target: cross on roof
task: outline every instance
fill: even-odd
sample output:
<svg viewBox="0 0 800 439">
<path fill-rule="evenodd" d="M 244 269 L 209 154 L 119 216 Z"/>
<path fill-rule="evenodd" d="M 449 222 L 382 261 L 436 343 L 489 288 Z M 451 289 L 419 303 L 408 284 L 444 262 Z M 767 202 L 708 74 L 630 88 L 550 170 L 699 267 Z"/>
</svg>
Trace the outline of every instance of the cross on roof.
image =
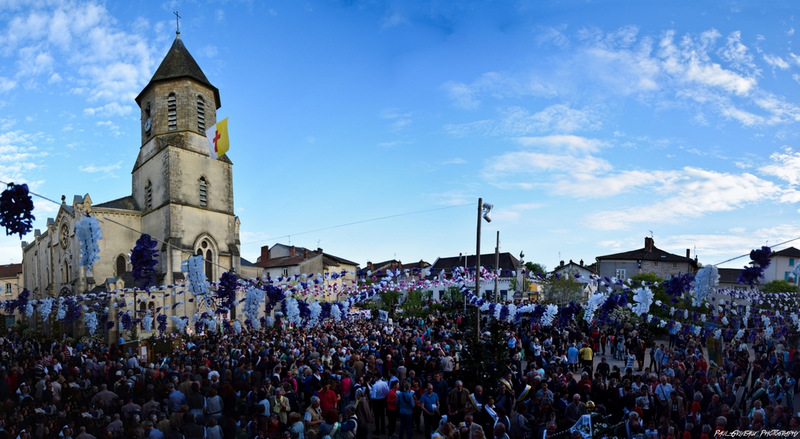
<svg viewBox="0 0 800 439">
<path fill-rule="evenodd" d="M 176 34 L 180 34 L 179 21 L 180 17 L 181 18 L 178 11 L 174 11 L 174 13 L 176 16 Z"/>
</svg>

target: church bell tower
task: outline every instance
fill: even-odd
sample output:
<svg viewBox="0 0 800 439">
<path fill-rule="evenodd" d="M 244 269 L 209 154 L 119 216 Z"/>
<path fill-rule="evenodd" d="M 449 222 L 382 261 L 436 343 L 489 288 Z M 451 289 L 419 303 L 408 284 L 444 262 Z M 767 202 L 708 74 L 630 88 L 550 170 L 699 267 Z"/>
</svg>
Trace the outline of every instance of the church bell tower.
<svg viewBox="0 0 800 439">
<path fill-rule="evenodd" d="M 183 43 L 178 32 L 171 47 L 150 81 L 136 98 L 141 114 L 141 147 L 132 172 L 132 196 L 142 211 L 142 229 L 155 238 L 167 243 L 160 248 L 161 258 L 159 269 L 164 275 L 163 283 L 173 283 L 176 278 L 181 278 L 181 262 L 193 255 L 202 254 L 206 260 L 206 275 L 210 281 L 218 280 L 223 271 L 240 268 L 238 221 L 234 214 L 232 164 L 226 155 L 216 160 L 209 159 L 208 144 L 205 131 L 217 123 L 216 111 L 221 107 L 219 91 L 209 81 Z"/>
</svg>

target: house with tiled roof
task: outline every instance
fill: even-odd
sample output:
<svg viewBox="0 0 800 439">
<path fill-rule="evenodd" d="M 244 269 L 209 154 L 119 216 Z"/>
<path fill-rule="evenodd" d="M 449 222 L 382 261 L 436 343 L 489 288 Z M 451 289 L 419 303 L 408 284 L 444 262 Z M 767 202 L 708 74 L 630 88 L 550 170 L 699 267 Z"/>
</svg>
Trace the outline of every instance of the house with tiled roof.
<svg viewBox="0 0 800 439">
<path fill-rule="evenodd" d="M 364 270 L 368 270 L 374 273 L 384 273 L 388 270 L 394 271 L 398 270 L 411 276 L 419 275 L 425 268 L 431 267 L 431 264 L 423 260 L 419 260 L 418 262 L 404 264 L 399 260 L 393 259 L 391 260 L 375 263 L 368 260 L 364 267 Z"/>
<path fill-rule="evenodd" d="M 764 272 L 764 277 L 763 282 L 765 283 L 776 280 L 783 280 L 798 285 L 798 280 L 793 271 L 800 265 L 800 250 L 794 247 L 790 247 L 785 249 L 773 252 L 771 258 L 771 262 Z"/>
<path fill-rule="evenodd" d="M 559 265 L 551 273 L 552 275 L 557 276 L 574 278 L 583 285 L 583 291 L 587 300 L 598 288 L 598 282 L 591 277 L 595 274 L 596 264 L 585 265 L 583 259 L 576 263 L 570 259 L 568 264 L 562 260 Z"/>
<path fill-rule="evenodd" d="M 331 274 L 345 272 L 344 276 L 333 279 L 327 282 L 338 284 L 341 288 L 342 283 L 357 280 L 358 263 L 324 252 L 320 247 L 315 250 L 277 243 L 273 247 L 261 246 L 261 255 L 254 265 L 262 269 L 264 274 L 276 279 L 298 275 L 316 276 L 320 274 L 326 277 Z M 336 297 L 322 297 L 322 299 L 336 300 Z"/>
<path fill-rule="evenodd" d="M 498 259 L 494 253 L 480 255 L 480 265 L 486 270 L 499 273 L 497 284 L 492 280 L 482 280 L 478 296 L 483 297 L 492 297 L 496 287 L 499 295 L 498 300 L 510 299 L 513 293 L 512 281 L 516 276 L 516 272 L 521 269 L 519 260 L 509 252 L 501 252 Z M 438 258 L 431 267 L 431 274 L 438 276 L 443 270 L 447 278 L 451 277 L 453 271 L 459 268 L 466 268 L 470 273 L 474 271 L 477 260 L 476 255 L 457 255 L 459 256 L 442 257 Z M 445 291 L 434 291 L 435 296 Z"/>
<path fill-rule="evenodd" d="M 668 279 L 676 275 L 698 272 L 698 260 L 690 257 L 690 250 L 686 249 L 685 256 L 670 253 L 656 247 L 652 237 L 644 237 L 644 248 L 596 257 L 597 269 L 597 274 L 601 277 L 615 278 L 624 280 L 641 273 L 652 273 L 664 279 Z"/>
<path fill-rule="evenodd" d="M 23 286 L 22 279 L 22 266 L 21 262 L 16 264 L 12 264 L 0 265 L 0 287 L 2 287 L 2 296 L 4 300 L 16 299 L 18 294 L 22 291 Z M 15 323 L 15 315 L 4 315 L 4 321 L 0 322 L 0 325 L 5 324 L 5 328 Z"/>
</svg>

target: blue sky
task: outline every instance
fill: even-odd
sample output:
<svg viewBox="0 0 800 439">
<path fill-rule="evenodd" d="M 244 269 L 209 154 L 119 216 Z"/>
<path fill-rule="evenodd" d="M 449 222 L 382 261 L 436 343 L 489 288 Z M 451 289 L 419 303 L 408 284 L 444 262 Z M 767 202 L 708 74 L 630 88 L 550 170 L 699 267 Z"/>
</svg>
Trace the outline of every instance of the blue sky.
<svg viewBox="0 0 800 439">
<path fill-rule="evenodd" d="M 482 251 L 492 253 L 497 230 L 501 249 L 554 269 L 560 259 L 593 262 L 596 256 L 641 248 L 645 236 L 653 236 L 657 247 L 680 255 L 690 248 L 703 264 L 718 264 L 764 245 L 774 245 L 800 237 L 800 144 L 800 43 L 795 43 L 794 2 L 655 2 L 591 1 L 530 2 L 382 1 L 28 1 L 0 0 L 0 181 L 27 182 L 34 191 L 53 200 L 89 193 L 96 204 L 130 194 L 130 173 L 140 145 L 139 114 L 134 99 L 153 74 L 175 37 L 175 10 L 181 11 L 181 39 L 222 96 L 218 119 L 229 117 L 236 211 L 241 219 L 242 256 L 254 262 L 261 246 L 280 243 L 316 248 L 363 264 L 395 258 L 407 262 L 475 252 L 477 198 L 494 204 L 493 221 L 483 225 Z M 22 260 L 17 236 L 0 239 L 0 264 Z M 55 216 L 58 205 L 36 198 L 36 227 L 44 229 L 46 218 Z M 749 261 L 742 257 L 722 266 L 741 267 Z"/>
</svg>

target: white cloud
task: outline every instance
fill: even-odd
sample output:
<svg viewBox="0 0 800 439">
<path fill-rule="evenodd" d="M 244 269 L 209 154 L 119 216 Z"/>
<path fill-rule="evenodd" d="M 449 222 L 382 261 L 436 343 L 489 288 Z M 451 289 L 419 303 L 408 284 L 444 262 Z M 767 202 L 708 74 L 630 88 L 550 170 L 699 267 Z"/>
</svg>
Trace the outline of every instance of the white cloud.
<svg viewBox="0 0 800 439">
<path fill-rule="evenodd" d="M 781 56 L 764 54 L 763 57 L 764 61 L 771 66 L 784 70 L 788 69 L 790 67 L 788 62 L 781 58 Z"/>
<path fill-rule="evenodd" d="M 475 98 L 475 92 L 467 85 L 461 82 L 449 81 L 442 86 L 456 107 L 467 110 L 474 110 L 480 105 L 480 101 Z"/>
<path fill-rule="evenodd" d="M 602 125 L 602 118 L 599 111 L 590 108 L 576 109 L 564 104 L 556 104 L 532 114 L 525 108 L 517 106 L 508 107 L 500 110 L 497 120 L 483 120 L 460 124 L 449 124 L 444 127 L 445 131 L 456 136 L 472 136 L 476 135 L 491 136 L 522 136 L 534 134 L 558 133 L 564 134 L 582 131 L 591 131 L 599 129 Z"/>
<path fill-rule="evenodd" d="M 399 131 L 413 123 L 412 113 L 399 110 L 397 109 L 392 108 L 388 109 L 384 109 L 381 113 L 381 118 L 392 121 L 390 127 L 391 131 Z"/>
<path fill-rule="evenodd" d="M 582 152 L 587 153 L 599 151 L 601 147 L 605 145 L 605 142 L 595 139 L 591 139 L 573 135 L 550 135 L 552 136 L 534 137 L 524 137 L 517 139 L 518 143 L 527 147 L 540 148 L 563 151 L 574 152 Z"/>
<path fill-rule="evenodd" d="M 409 22 L 407 18 L 401 13 L 397 11 L 395 11 L 383 19 L 381 24 L 383 28 L 388 29 L 386 28 L 391 28 L 399 26 L 403 24 L 408 24 Z"/>
<path fill-rule="evenodd" d="M 747 73 L 751 76 L 757 75 L 760 71 L 754 63 L 754 58 L 748 47 L 743 44 L 740 31 L 734 31 L 726 38 L 726 44 L 719 52 L 721 58 L 728 63 L 735 69 Z"/>
<path fill-rule="evenodd" d="M 135 108 L 131 105 L 122 105 L 117 102 L 112 102 L 105 105 L 98 107 L 84 109 L 84 114 L 92 116 L 108 117 L 117 116 L 125 116 L 133 113 Z"/>
<path fill-rule="evenodd" d="M 0 77 L 0 92 L 7 92 L 13 89 L 17 86 L 17 81 L 4 77 Z"/>
<path fill-rule="evenodd" d="M 768 175 L 774 176 L 794 186 L 800 185 L 800 152 L 796 151 L 789 147 L 785 147 L 782 151 L 772 153 L 769 158 L 773 163 L 759 168 L 759 171 Z"/>
<path fill-rule="evenodd" d="M 121 161 L 114 164 L 101 166 L 93 164 L 79 166 L 79 172 L 94 173 L 111 174 L 122 167 L 122 163 Z"/>
<path fill-rule="evenodd" d="M 762 201 L 775 199 L 780 190 L 775 184 L 747 173 L 741 174 L 720 173 L 701 169 L 687 167 L 682 170 L 682 177 L 669 186 L 670 195 L 649 204 L 635 207 L 619 208 L 596 212 L 587 216 L 585 226 L 601 230 L 621 230 L 638 223 L 675 223 L 702 217 L 709 213 L 729 211 Z"/>
<path fill-rule="evenodd" d="M 445 161 L 441 164 L 446 165 L 462 165 L 467 163 L 466 159 L 460 158 L 454 158 Z"/>
<path fill-rule="evenodd" d="M 146 32 L 155 32 L 155 27 L 138 19 L 134 26 L 140 33 L 131 33 L 121 30 L 104 5 L 90 2 L 42 2 L 17 11 L 17 15 L 10 19 L 7 28 L 0 30 L 0 53 L 12 59 L 16 70 L 6 78 L 0 78 L 0 92 L 12 89 L 19 83 L 30 89 L 49 87 L 55 92 L 67 90 L 101 105 L 85 112 L 89 115 L 128 115 L 127 107 L 153 70 L 153 50 L 146 42 Z"/>
</svg>

